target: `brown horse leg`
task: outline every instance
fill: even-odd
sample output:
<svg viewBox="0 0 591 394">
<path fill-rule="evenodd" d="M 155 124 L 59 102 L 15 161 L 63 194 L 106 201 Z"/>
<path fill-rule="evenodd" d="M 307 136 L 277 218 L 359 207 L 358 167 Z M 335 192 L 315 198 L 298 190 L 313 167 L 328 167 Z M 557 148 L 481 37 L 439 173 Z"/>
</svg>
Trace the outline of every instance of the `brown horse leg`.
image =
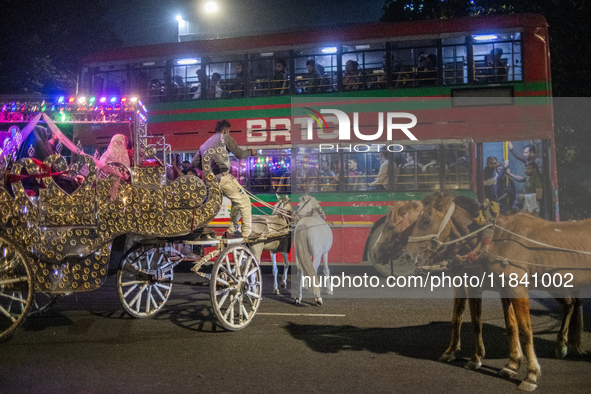
<svg viewBox="0 0 591 394">
<path fill-rule="evenodd" d="M 567 336 L 569 333 L 569 324 L 573 315 L 575 305 L 574 304 L 574 298 L 555 298 L 561 306 L 563 310 L 563 318 L 560 329 L 557 335 L 557 339 L 555 347 L 555 353 L 556 357 L 560 359 L 565 357 L 567 354 Z"/>
<path fill-rule="evenodd" d="M 527 360 L 527 374 L 525 379 L 518 385 L 518 389 L 522 391 L 534 391 L 537 387 L 537 380 L 541 373 L 541 369 L 536 357 L 533 342 L 533 331 L 531 325 L 531 318 L 528 298 L 515 298 L 511 300 L 513 304 L 516 317 L 519 328 L 519 335 Z"/>
<path fill-rule="evenodd" d="M 466 364 L 465 368 L 472 370 L 480 368 L 482 364 L 482 360 L 485 355 L 485 350 L 482 337 L 482 298 L 478 297 L 474 298 L 469 298 L 468 301 L 471 317 L 471 323 L 475 339 L 475 347 L 476 345 L 475 353 L 468 363 Z"/>
<path fill-rule="evenodd" d="M 501 298 L 502 305 L 504 314 L 507 334 L 509 341 L 510 350 L 509 361 L 499 373 L 500 376 L 505 377 L 512 378 L 517 375 L 523 355 L 521 349 L 518 333 L 519 331 L 513 305 L 510 298 Z"/>
<path fill-rule="evenodd" d="M 462 316 L 465 310 L 466 300 L 465 289 L 454 288 L 454 305 L 452 319 L 452 329 L 451 340 L 449 346 L 442 356 L 439 359 L 440 362 L 451 362 L 455 360 L 457 352 L 461 349 L 461 344 L 460 336 L 462 320 Z"/>
<path fill-rule="evenodd" d="M 574 355 L 582 355 L 586 354 L 582 349 L 583 318 L 583 299 L 575 298 L 574 301 L 573 315 L 572 313 L 570 328 L 568 332 L 568 353 Z"/>
</svg>

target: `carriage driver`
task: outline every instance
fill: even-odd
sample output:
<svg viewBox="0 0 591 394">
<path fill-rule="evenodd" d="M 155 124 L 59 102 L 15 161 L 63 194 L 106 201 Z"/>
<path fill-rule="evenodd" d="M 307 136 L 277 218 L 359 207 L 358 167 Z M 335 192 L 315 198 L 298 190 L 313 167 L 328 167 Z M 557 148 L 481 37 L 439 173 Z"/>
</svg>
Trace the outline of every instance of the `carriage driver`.
<svg viewBox="0 0 591 394">
<path fill-rule="evenodd" d="M 231 173 L 231 166 L 228 152 L 232 153 L 239 159 L 244 159 L 250 156 L 254 156 L 258 153 L 253 149 L 242 149 L 238 147 L 233 137 L 229 135 L 231 124 L 225 119 L 217 122 L 215 129 L 215 134 L 208 139 L 200 148 L 193 160 L 193 167 L 201 168 L 201 158 L 206 155 L 208 149 L 212 149 L 216 152 L 211 156 L 211 168 L 213 173 L 220 184 L 221 189 L 224 195 L 228 197 L 232 202 L 230 221 L 230 225 L 226 235 L 230 237 L 240 236 L 238 229 L 238 215 L 240 212 L 242 219 L 242 237 L 247 238 L 258 238 L 261 234 L 251 233 L 251 206 L 250 199 L 246 192 L 243 188 Z"/>
</svg>

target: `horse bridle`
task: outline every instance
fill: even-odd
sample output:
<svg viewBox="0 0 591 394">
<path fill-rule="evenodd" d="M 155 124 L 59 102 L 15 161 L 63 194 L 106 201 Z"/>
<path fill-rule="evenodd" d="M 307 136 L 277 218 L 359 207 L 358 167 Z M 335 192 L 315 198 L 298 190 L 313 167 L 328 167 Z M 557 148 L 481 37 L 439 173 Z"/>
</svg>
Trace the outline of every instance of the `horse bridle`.
<svg viewBox="0 0 591 394">
<path fill-rule="evenodd" d="M 416 243 L 429 241 L 433 241 L 440 246 L 444 244 L 439 238 L 441 234 L 449 222 L 455 210 L 455 203 L 451 202 L 450 206 L 441 224 L 437 233 L 422 236 L 414 237 L 409 237 L 407 243 Z M 417 220 L 417 224 L 421 218 L 420 216 Z M 424 211 L 420 214 L 422 215 Z"/>
</svg>

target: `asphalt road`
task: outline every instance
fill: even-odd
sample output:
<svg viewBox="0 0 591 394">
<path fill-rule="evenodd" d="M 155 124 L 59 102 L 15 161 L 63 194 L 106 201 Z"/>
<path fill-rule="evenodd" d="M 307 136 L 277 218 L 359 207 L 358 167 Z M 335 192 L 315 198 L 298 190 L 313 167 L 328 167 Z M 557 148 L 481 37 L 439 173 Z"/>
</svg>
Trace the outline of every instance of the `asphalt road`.
<svg viewBox="0 0 591 394">
<path fill-rule="evenodd" d="M 116 294 L 114 277 L 109 277 L 105 286 L 96 291 L 62 298 L 53 309 L 40 316 L 29 318 L 12 338 L 0 344 L 0 393 L 106 393 L 287 392 L 366 392 L 429 393 L 433 392 L 478 393 L 516 392 L 517 379 L 509 380 L 496 376 L 508 357 L 502 310 L 499 299 L 485 299 L 483 308 L 486 357 L 480 370 L 472 371 L 463 368 L 473 349 L 469 323 L 463 323 L 461 360 L 448 364 L 437 362 L 449 342 L 452 301 L 448 299 L 349 299 L 325 297 L 325 305 L 317 308 L 309 298 L 300 306 L 294 306 L 287 292 L 282 296 L 270 295 L 271 275 L 265 273 L 265 299 L 251 325 L 239 332 L 224 332 L 215 322 L 206 287 L 175 284 L 172 296 L 162 313 L 151 319 L 133 319 L 124 313 Z M 538 393 L 591 393 L 591 356 L 561 360 L 554 359 L 554 342 L 560 323 L 560 309 L 552 298 L 531 301 L 536 350 L 542 370 Z M 586 304 L 584 349 L 591 352 L 591 306 Z M 192 274 L 177 274 L 175 280 L 180 282 L 199 281 Z M 523 365 L 518 378 L 524 378 L 525 369 Z"/>
</svg>

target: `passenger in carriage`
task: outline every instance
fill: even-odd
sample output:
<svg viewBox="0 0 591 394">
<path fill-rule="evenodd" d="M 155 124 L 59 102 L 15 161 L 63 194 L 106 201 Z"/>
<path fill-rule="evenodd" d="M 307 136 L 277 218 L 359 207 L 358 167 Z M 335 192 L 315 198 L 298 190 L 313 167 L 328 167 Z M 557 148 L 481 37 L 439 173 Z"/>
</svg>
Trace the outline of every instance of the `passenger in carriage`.
<svg viewBox="0 0 591 394">
<path fill-rule="evenodd" d="M 224 119 L 217 122 L 215 129 L 215 134 L 208 139 L 201 147 L 193 159 L 192 165 L 197 168 L 202 168 L 202 157 L 206 155 L 208 150 L 212 149 L 216 152 L 211 156 L 210 163 L 212 171 L 219 182 L 222 191 L 232 202 L 230 218 L 230 225 L 227 232 L 227 236 L 232 237 L 239 236 L 238 225 L 239 213 L 242 217 L 241 236 L 248 238 L 258 238 L 260 234 L 251 233 L 252 229 L 251 206 L 250 199 L 245 190 L 231 173 L 231 166 L 229 157 L 229 153 L 233 153 L 239 160 L 244 159 L 250 156 L 256 156 L 257 151 L 253 149 L 241 149 L 230 134 L 231 123 Z M 217 153 L 219 149 L 222 153 Z"/>
<path fill-rule="evenodd" d="M 97 163 L 97 171 L 102 169 L 105 173 L 116 175 L 117 178 L 110 191 L 110 195 L 111 201 L 115 200 L 116 196 L 121 180 L 125 180 L 129 179 L 129 174 L 120 171 L 108 165 L 110 163 L 120 163 L 124 165 L 128 168 L 130 167 L 131 163 L 132 152 L 128 149 L 128 142 L 127 137 L 121 134 L 118 134 L 113 136 L 107 149 L 96 163 Z"/>
</svg>

